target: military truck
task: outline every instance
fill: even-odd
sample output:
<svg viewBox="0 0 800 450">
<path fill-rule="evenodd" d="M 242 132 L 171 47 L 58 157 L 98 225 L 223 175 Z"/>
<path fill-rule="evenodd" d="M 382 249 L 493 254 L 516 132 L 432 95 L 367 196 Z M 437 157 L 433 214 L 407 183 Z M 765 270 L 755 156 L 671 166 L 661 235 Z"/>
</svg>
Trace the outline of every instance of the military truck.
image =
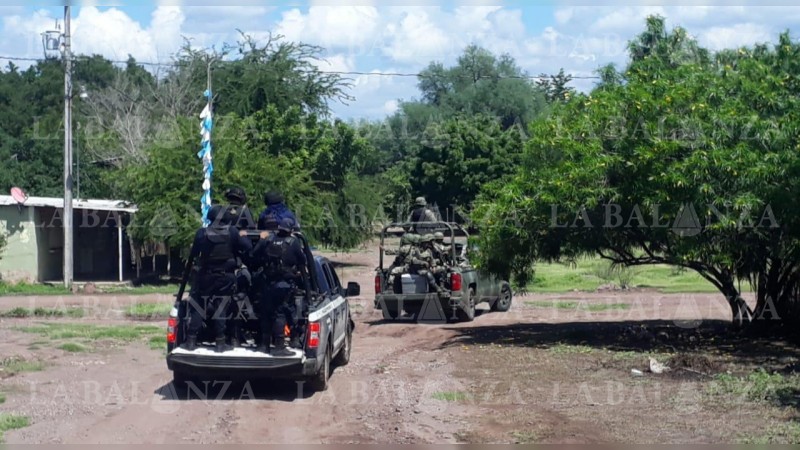
<svg viewBox="0 0 800 450">
<path fill-rule="evenodd" d="M 412 223 L 391 223 L 381 230 L 379 266 L 376 270 L 374 307 L 381 309 L 384 320 L 409 319 L 419 322 L 473 321 L 476 313 L 476 305 L 486 302 L 492 311 L 506 312 L 510 309 L 512 301 L 512 291 L 509 283 L 473 267 L 468 258 L 467 249 L 469 234 L 460 224 L 447 222 L 434 222 Z M 432 234 L 441 232 L 445 236 L 444 244 L 449 246 L 444 269 L 437 277 L 438 285 L 445 288 L 437 293 L 424 276 L 411 270 L 407 273 L 392 274 L 392 266 L 386 267 L 387 237 L 402 238 L 410 234 L 421 235 Z M 406 240 L 403 245 L 415 245 Z"/>
</svg>

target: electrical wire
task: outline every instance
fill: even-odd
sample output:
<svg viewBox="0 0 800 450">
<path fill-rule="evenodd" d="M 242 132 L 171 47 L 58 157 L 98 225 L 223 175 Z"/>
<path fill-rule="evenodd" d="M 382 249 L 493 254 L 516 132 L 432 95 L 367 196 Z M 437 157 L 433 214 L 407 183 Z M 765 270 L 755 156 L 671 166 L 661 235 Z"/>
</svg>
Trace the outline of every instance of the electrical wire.
<svg viewBox="0 0 800 450">
<path fill-rule="evenodd" d="M 308 70 L 299 69 L 298 71 L 304 73 L 315 73 L 348 76 L 373 76 L 396 77 L 408 77 L 425 78 L 426 74 L 409 72 L 375 72 L 353 71 L 344 71 Z M 498 76 L 478 76 L 477 79 L 513 79 L 536 80 L 550 79 L 552 75 L 527 76 L 529 75 L 500 75 Z M 141 66 L 164 67 L 177 67 L 180 63 L 170 62 L 153 62 L 135 61 L 135 64 Z M 43 62 L 47 59 L 38 58 L 7 56 L 0 55 L 0 60 L 32 62 Z M 568 78 L 573 80 L 584 79 L 602 79 L 598 76 L 591 76 L 573 75 L 565 74 Z M 127 64 L 129 61 L 111 60 L 105 60 L 114 64 Z M 79 58 L 73 58 L 73 62 L 76 62 L 87 57 Z"/>
</svg>

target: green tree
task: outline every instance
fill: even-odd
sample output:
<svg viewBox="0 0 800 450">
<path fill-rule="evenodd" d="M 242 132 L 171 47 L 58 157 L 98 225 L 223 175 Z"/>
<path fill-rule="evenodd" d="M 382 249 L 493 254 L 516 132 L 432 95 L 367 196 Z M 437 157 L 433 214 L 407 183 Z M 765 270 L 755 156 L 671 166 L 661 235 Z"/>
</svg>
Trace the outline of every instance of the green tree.
<svg viewBox="0 0 800 450">
<path fill-rule="evenodd" d="M 483 224 L 481 265 L 500 274 L 514 274 L 524 284 L 535 261 L 554 261 L 594 253 L 621 265 L 666 264 L 695 270 L 720 290 L 729 301 L 734 319 L 742 323 L 753 315 L 741 299 L 739 282 L 750 280 L 756 286 L 758 302 L 755 317 L 774 304 L 782 318 L 789 317 L 800 280 L 798 247 L 799 219 L 796 209 L 789 206 L 799 191 L 800 156 L 796 146 L 800 125 L 797 112 L 800 84 L 795 81 L 800 49 L 785 33 L 773 48 L 762 46 L 704 57 L 683 59 L 670 52 L 688 49 L 700 56 L 708 53 L 686 39 L 684 30 L 663 31 L 663 19 L 649 18 L 646 31 L 631 44 L 632 61 L 619 83 L 610 83 L 554 109 L 552 116 L 535 122 L 518 171 L 510 182 L 492 184 L 481 196 L 473 218 Z"/>
</svg>

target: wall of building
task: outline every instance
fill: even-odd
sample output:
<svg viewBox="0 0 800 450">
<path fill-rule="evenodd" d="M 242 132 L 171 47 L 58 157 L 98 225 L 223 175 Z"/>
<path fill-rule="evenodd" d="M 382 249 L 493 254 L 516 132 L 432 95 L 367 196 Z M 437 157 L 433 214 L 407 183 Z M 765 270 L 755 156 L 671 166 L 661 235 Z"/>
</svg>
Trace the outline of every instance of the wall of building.
<svg viewBox="0 0 800 450">
<path fill-rule="evenodd" d="M 0 233 L 6 236 L 7 244 L 0 256 L 0 275 L 3 281 L 17 282 L 21 281 L 30 282 L 38 281 L 38 257 L 37 232 L 33 207 L 0 206 Z"/>
</svg>

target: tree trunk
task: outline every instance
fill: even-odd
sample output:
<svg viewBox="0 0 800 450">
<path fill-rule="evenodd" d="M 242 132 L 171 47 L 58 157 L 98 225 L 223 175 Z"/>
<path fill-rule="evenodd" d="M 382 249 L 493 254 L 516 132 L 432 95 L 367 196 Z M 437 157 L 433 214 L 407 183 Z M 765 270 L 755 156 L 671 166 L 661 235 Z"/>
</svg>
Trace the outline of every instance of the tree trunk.
<svg viewBox="0 0 800 450">
<path fill-rule="evenodd" d="M 732 324 L 735 329 L 741 329 L 750 324 L 753 320 L 753 313 L 745 301 L 741 296 L 738 290 L 735 286 L 732 280 L 726 280 L 722 286 L 722 291 L 728 301 L 732 315 Z"/>
</svg>

